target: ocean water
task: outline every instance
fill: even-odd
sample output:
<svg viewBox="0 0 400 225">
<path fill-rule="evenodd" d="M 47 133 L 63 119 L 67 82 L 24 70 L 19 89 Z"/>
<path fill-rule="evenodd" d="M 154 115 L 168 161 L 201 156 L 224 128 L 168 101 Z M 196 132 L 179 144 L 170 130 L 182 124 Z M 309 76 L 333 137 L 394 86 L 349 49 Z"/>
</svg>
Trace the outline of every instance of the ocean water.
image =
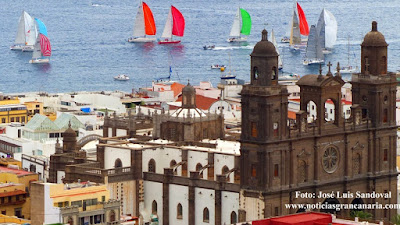
<svg viewBox="0 0 400 225">
<path fill-rule="evenodd" d="M 133 24 L 139 1 L 125 0 L 114 1 L 100 0 L 71 0 L 65 1 L 43 0 L 39 1 L 33 0 L 14 1 L 0 0 L 0 77 L 0 92 L 9 93 L 37 91 L 58 92 L 92 90 L 116 90 L 129 91 L 150 85 L 152 80 L 168 76 L 170 65 L 172 69 L 172 79 L 184 83 L 188 80 L 195 85 L 202 81 L 211 81 L 215 86 L 219 81 L 221 71 L 209 69 L 212 64 L 229 64 L 229 57 L 231 62 L 228 69 L 240 79 L 249 80 L 250 64 L 250 54 L 254 46 L 261 38 L 261 31 L 264 27 L 269 31 L 273 28 L 278 41 L 287 32 L 294 1 L 272 0 L 254 0 L 250 1 L 230 0 L 177 0 L 171 1 L 147 0 L 146 2 L 152 10 L 156 21 L 158 37 L 161 35 L 171 3 L 182 12 L 186 21 L 185 35 L 180 44 L 170 45 L 128 43 L 127 39 L 132 35 Z M 371 28 L 372 20 L 378 21 L 378 30 L 384 34 L 389 45 L 388 67 L 391 72 L 400 69 L 400 37 L 399 32 L 400 10 L 400 1 L 388 0 L 305 0 L 299 1 L 306 15 L 309 25 L 316 24 L 321 11 L 324 7 L 333 13 L 338 23 L 338 39 L 332 54 L 326 56 L 326 62 L 330 61 L 336 66 L 336 62 L 346 65 L 349 55 L 351 65 L 359 65 L 360 45 L 364 36 Z M 18 19 L 23 9 L 31 15 L 41 19 L 46 25 L 53 50 L 50 65 L 36 65 L 28 63 L 32 53 L 12 51 L 8 48 L 12 45 L 17 31 Z M 238 45 L 226 43 L 236 11 L 239 6 L 245 9 L 250 13 L 253 23 L 252 30 L 247 43 Z M 303 52 L 291 52 L 286 44 L 279 44 L 284 66 L 284 71 L 301 75 L 318 73 L 319 66 L 302 66 Z M 129 75 L 131 79 L 126 82 L 114 81 L 112 77 L 123 73 Z M 202 45 L 216 45 L 215 50 L 203 50 Z M 348 39 L 350 44 L 350 54 L 348 54 Z M 322 69 L 327 73 L 327 66 Z"/>
</svg>

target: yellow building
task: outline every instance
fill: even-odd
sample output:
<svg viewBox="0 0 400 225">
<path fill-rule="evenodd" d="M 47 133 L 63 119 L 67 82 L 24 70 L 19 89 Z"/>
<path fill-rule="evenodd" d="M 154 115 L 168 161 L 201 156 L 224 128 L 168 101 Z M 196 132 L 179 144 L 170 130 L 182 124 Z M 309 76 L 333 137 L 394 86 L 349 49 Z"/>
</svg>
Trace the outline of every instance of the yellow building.
<svg viewBox="0 0 400 225">
<path fill-rule="evenodd" d="M 0 167 L 0 210 L 1 214 L 9 216 L 15 216 L 21 218 L 30 219 L 30 196 L 29 198 L 30 187 L 29 189 L 30 182 L 38 180 L 38 175 L 34 173 L 23 170 L 10 168 L 6 167 Z"/>
<path fill-rule="evenodd" d="M 43 102 L 35 101 L 31 101 L 27 102 L 22 103 L 27 107 L 28 115 L 28 122 L 35 114 L 39 114 L 47 116 L 49 119 L 53 121 L 56 120 L 57 116 L 55 113 L 45 112 L 44 111 Z"/>
<path fill-rule="evenodd" d="M 111 224 L 119 224 L 120 212 L 120 201 L 109 199 L 110 194 L 105 185 L 101 185 L 90 182 L 84 182 L 68 184 L 40 183 L 36 182 L 32 184 L 31 198 L 36 207 L 31 207 L 32 224 L 42 224 L 67 223 L 71 225 L 84 224 L 108 224 L 111 222 L 115 222 Z"/>
<path fill-rule="evenodd" d="M 8 97 L 0 96 L 0 123 L 2 124 L 6 123 L 17 122 L 26 123 L 28 120 L 27 115 L 28 117 L 28 113 L 27 108 L 25 105 L 21 104 L 20 103 L 19 99 L 16 97 Z"/>
<path fill-rule="evenodd" d="M 16 160 L 13 158 L 0 158 L 0 168 L 1 166 L 6 167 L 8 167 L 10 165 L 11 168 L 21 169 L 22 167 L 22 163 L 20 161 Z M 17 167 L 12 167 L 15 166 Z"/>
</svg>

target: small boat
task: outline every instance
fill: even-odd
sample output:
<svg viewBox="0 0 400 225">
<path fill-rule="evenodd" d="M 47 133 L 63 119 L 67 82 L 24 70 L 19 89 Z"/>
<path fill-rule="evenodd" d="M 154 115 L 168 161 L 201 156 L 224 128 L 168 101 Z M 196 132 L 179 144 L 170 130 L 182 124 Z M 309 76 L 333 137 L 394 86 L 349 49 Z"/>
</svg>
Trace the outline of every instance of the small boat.
<svg viewBox="0 0 400 225">
<path fill-rule="evenodd" d="M 129 76 L 128 76 L 124 74 L 120 74 L 120 75 L 114 77 L 114 80 L 123 81 L 128 81 L 129 80 Z"/>
<path fill-rule="evenodd" d="M 321 46 L 324 54 L 329 54 L 335 43 L 337 38 L 337 28 L 338 28 L 336 19 L 335 18 L 331 12 L 325 9 L 323 9 L 321 13 L 316 27 L 317 31 L 317 34 L 320 36 L 319 41 L 321 42 Z"/>
<path fill-rule="evenodd" d="M 243 42 L 247 40 L 247 37 L 241 35 L 250 35 L 251 27 L 252 24 L 250 14 L 245 10 L 241 8 L 239 8 L 235 16 L 230 33 L 229 37 L 227 41 L 230 42 Z"/>
<path fill-rule="evenodd" d="M 49 63 L 49 61 L 51 54 L 51 46 L 50 41 L 47 36 L 47 29 L 44 23 L 40 20 L 36 18 L 35 17 L 36 24 L 37 22 L 38 32 L 39 34 L 36 40 L 36 41 L 32 55 L 32 59 L 28 62 L 31 63 L 38 64 L 45 63 Z"/>
<path fill-rule="evenodd" d="M 211 69 L 219 69 L 224 68 L 225 70 L 226 66 L 217 64 L 213 64 L 212 66 L 211 64 Z"/>
<path fill-rule="evenodd" d="M 350 45 L 349 36 L 348 38 L 348 45 L 347 43 L 348 51 L 348 62 L 347 66 L 340 67 L 340 74 L 350 74 L 359 72 L 358 67 L 356 66 L 354 67 L 350 65 Z"/>
<path fill-rule="evenodd" d="M 171 4 L 171 6 L 164 29 L 164 30 L 161 37 L 162 39 L 158 41 L 158 44 L 172 44 L 179 43 L 182 41 L 180 40 L 174 40 L 173 37 L 175 36 L 182 37 L 184 36 L 185 22 L 184 18 L 181 12 L 173 6 Z"/>
<path fill-rule="evenodd" d="M 309 37 L 307 43 L 306 53 L 305 58 L 303 62 L 303 65 L 319 64 L 324 63 L 324 57 L 321 46 L 321 42 L 319 40 L 319 36 L 317 33 L 315 25 L 312 25 L 310 31 Z"/>
<path fill-rule="evenodd" d="M 282 60 L 278 47 L 274 33 L 273 29 L 271 32 L 271 41 L 274 45 L 277 53 L 278 53 L 278 68 L 280 71 L 283 67 L 283 63 Z"/>
<path fill-rule="evenodd" d="M 278 79 L 278 81 L 296 81 L 300 79 L 300 76 L 298 74 L 292 73 L 281 73 L 283 74 L 279 74 Z"/>
<path fill-rule="evenodd" d="M 154 37 L 149 37 L 146 35 L 156 35 L 156 27 L 153 15 L 151 10 L 145 2 L 141 2 L 139 6 L 134 25 L 133 36 L 128 39 L 128 42 L 152 42 L 156 40 L 157 39 L 153 36 Z"/>
<path fill-rule="evenodd" d="M 22 14 L 19 19 L 18 30 L 16 38 L 13 45 L 9 49 L 14 50 L 33 51 L 33 46 L 35 45 L 36 39 L 38 35 L 36 26 L 34 20 L 27 12 L 23 11 L 22 10 Z"/>
<path fill-rule="evenodd" d="M 215 48 L 215 45 L 213 45 L 205 46 L 207 45 L 203 46 L 203 49 L 206 50 L 211 50 Z"/>
</svg>

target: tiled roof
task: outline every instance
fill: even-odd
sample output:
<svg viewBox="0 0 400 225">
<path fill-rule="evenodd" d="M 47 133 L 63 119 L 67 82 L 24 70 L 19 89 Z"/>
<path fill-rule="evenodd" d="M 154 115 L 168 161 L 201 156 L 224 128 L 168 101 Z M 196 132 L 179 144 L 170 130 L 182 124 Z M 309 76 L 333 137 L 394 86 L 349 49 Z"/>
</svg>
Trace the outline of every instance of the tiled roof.
<svg viewBox="0 0 400 225">
<path fill-rule="evenodd" d="M 0 166 L 0 173 L 12 173 L 18 175 L 30 175 L 35 174 L 35 173 L 19 169 L 15 169 L 2 166 Z"/>
<path fill-rule="evenodd" d="M 203 110 L 209 110 L 210 106 L 215 102 L 219 100 L 217 99 L 205 97 L 201 95 L 196 95 L 196 107 Z M 182 96 L 180 96 L 177 101 L 182 101 Z"/>
<path fill-rule="evenodd" d="M 172 89 L 174 93 L 174 97 L 178 96 L 182 91 L 182 90 L 185 86 L 185 85 L 175 82 L 171 85 L 171 91 Z"/>
<path fill-rule="evenodd" d="M 4 192 L 0 193 L 0 197 L 14 196 L 17 195 L 26 194 L 26 192 L 21 190 L 15 190 L 17 191 L 12 191 Z"/>
</svg>

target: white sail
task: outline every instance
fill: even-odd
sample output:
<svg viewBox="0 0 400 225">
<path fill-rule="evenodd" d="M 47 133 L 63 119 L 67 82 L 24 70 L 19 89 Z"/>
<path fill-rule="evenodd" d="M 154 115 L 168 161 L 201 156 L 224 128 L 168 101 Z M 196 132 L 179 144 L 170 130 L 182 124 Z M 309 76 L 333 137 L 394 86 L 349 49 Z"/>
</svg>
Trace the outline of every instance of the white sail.
<svg viewBox="0 0 400 225">
<path fill-rule="evenodd" d="M 164 27 L 164 30 L 161 37 L 165 39 L 171 39 L 172 37 L 172 31 L 173 23 L 172 14 L 171 10 L 169 10 L 169 14 L 168 14 L 166 23 Z"/>
<path fill-rule="evenodd" d="M 281 68 L 282 68 L 283 64 L 282 61 L 278 47 L 274 33 L 273 29 L 271 32 L 271 41 L 274 45 L 277 53 L 278 55 L 278 67 Z"/>
<path fill-rule="evenodd" d="M 337 22 L 333 14 L 329 11 L 325 9 L 324 10 L 325 29 L 325 48 L 332 49 L 336 41 L 337 37 Z"/>
<path fill-rule="evenodd" d="M 16 38 L 14 42 L 15 45 L 19 45 L 17 44 L 24 45 L 25 43 L 25 11 L 23 11 L 22 14 L 19 19 L 18 29 Z"/>
<path fill-rule="evenodd" d="M 42 57 L 42 55 L 40 43 L 40 37 L 39 34 L 36 40 L 36 43 L 35 43 L 33 52 L 32 57 L 32 59 L 37 59 Z"/>
<path fill-rule="evenodd" d="M 26 36 L 25 43 L 27 45 L 33 46 L 35 43 L 38 34 L 36 26 L 34 19 L 29 14 L 25 12 L 25 32 Z"/>
<path fill-rule="evenodd" d="M 301 38 L 299 22 L 296 9 L 294 9 L 293 14 L 292 22 L 292 26 L 290 40 L 290 45 L 297 45 L 301 44 Z"/>
<path fill-rule="evenodd" d="M 241 25 L 241 16 L 240 9 L 238 9 L 234 19 L 230 33 L 229 37 L 240 37 Z"/>
<path fill-rule="evenodd" d="M 135 20 L 133 32 L 133 37 L 138 37 L 145 36 L 145 25 L 144 18 L 143 5 L 141 1 Z"/>
</svg>

